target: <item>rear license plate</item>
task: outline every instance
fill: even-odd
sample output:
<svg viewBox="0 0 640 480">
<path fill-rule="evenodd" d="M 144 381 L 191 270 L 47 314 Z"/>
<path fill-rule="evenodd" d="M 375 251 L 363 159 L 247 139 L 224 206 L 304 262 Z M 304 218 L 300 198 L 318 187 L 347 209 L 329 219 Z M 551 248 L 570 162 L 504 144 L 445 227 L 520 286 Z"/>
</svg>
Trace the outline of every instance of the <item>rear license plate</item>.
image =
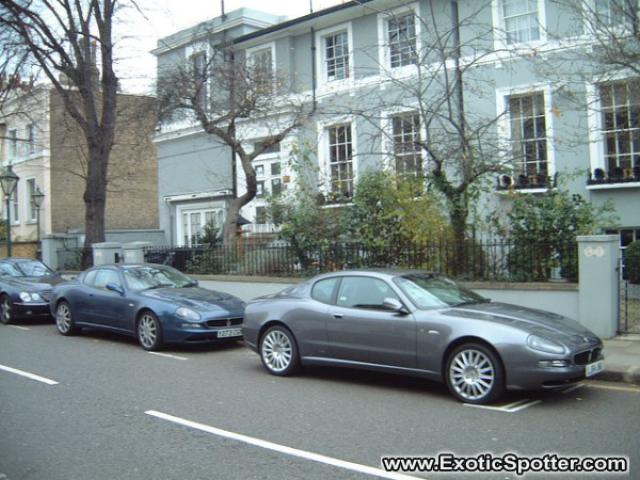
<svg viewBox="0 0 640 480">
<path fill-rule="evenodd" d="M 233 328 L 229 329 L 219 330 L 217 333 L 217 338 L 226 338 L 233 337 L 242 336 L 242 332 L 241 328 Z"/>
<path fill-rule="evenodd" d="M 590 377 L 604 370 L 604 361 L 601 360 L 590 364 L 586 365 L 586 377 Z"/>
</svg>

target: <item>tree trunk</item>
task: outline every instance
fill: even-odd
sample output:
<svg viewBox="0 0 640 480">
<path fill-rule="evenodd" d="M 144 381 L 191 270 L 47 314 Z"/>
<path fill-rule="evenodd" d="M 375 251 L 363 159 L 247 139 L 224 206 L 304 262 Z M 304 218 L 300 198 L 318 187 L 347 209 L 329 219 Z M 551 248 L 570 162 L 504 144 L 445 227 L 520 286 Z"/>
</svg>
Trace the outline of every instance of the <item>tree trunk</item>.
<svg viewBox="0 0 640 480">
<path fill-rule="evenodd" d="M 239 213 L 241 208 L 244 204 L 242 202 L 242 197 L 232 199 L 228 209 L 228 216 L 224 225 L 223 236 L 224 245 L 234 246 L 237 239 L 237 224 L 240 213 Z"/>
<path fill-rule="evenodd" d="M 452 227 L 454 239 L 454 247 L 452 263 L 452 268 L 454 276 L 459 276 L 464 273 L 467 268 L 466 230 L 468 214 L 468 200 L 465 193 L 460 193 L 449 199 L 450 207 L 450 220 Z"/>
<path fill-rule="evenodd" d="M 92 266 L 92 244 L 105 241 L 105 219 L 106 203 L 107 171 L 110 149 L 103 145 L 89 145 L 89 151 L 88 176 L 87 174 L 85 191 L 83 197 L 85 204 L 85 239 L 82 260 L 82 269 Z"/>
</svg>

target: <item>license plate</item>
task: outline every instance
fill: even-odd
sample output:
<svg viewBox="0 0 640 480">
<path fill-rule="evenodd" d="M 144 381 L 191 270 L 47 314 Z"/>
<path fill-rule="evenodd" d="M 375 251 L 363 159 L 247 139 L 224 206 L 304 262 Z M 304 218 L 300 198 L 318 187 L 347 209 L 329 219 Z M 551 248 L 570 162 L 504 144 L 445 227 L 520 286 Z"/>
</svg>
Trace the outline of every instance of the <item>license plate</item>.
<svg viewBox="0 0 640 480">
<path fill-rule="evenodd" d="M 217 338 L 226 338 L 233 337 L 242 336 L 242 332 L 241 328 L 233 328 L 229 329 L 219 330 L 217 333 Z"/>
<path fill-rule="evenodd" d="M 586 377 L 590 377 L 604 370 L 604 361 L 601 360 L 590 364 L 586 365 Z"/>
</svg>

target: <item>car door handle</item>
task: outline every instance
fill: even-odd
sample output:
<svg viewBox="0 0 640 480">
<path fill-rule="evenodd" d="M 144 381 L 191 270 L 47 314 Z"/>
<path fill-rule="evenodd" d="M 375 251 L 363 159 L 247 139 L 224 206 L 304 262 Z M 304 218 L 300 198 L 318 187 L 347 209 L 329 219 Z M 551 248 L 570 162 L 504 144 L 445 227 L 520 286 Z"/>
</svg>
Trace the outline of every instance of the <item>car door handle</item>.
<svg viewBox="0 0 640 480">
<path fill-rule="evenodd" d="M 343 318 L 343 314 L 339 313 L 332 313 L 332 316 L 337 319 Z"/>
</svg>

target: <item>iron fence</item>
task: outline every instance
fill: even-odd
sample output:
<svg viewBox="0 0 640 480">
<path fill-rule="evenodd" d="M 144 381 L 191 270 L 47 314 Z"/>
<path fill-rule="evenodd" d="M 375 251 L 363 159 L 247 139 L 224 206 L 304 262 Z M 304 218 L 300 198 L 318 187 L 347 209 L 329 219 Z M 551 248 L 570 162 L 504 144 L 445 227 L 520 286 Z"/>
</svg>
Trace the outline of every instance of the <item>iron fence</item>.
<svg viewBox="0 0 640 480">
<path fill-rule="evenodd" d="M 518 244 L 505 240 L 479 242 L 470 240 L 460 244 L 449 241 L 439 241 L 422 244 L 370 245 L 348 242 L 337 242 L 310 249 L 301 249 L 294 245 L 277 242 L 250 244 L 188 247 L 150 247 L 145 250 L 145 261 L 170 265 L 186 273 L 195 274 L 226 274 L 280 276 L 310 276 L 324 272 L 358 268 L 412 268 L 440 272 L 461 280 L 514 281 L 524 282 L 558 280 L 578 281 L 577 243 L 573 242 L 563 245 L 541 242 Z"/>
<path fill-rule="evenodd" d="M 89 259 L 92 260 L 92 248 L 76 247 L 66 247 L 57 250 L 57 261 L 58 269 L 61 270 L 77 271 L 83 269 L 82 262 L 83 254 L 87 254 Z"/>
</svg>

